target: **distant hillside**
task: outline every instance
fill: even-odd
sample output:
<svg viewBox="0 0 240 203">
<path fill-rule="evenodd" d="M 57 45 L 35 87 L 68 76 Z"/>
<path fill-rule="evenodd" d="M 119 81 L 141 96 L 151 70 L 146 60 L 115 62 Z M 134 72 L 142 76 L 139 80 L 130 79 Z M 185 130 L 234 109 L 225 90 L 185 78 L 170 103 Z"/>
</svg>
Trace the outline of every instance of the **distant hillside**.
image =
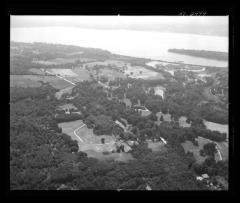
<svg viewBox="0 0 240 203">
<path fill-rule="evenodd" d="M 45 68 L 70 68 L 74 66 L 82 65 L 85 62 L 81 62 L 78 60 L 72 61 L 67 59 L 75 58 L 80 59 L 92 59 L 97 61 L 114 60 L 119 60 L 124 61 L 130 63 L 134 65 L 141 65 L 151 60 L 147 59 L 113 54 L 106 50 L 95 48 L 82 47 L 71 45 L 56 44 L 42 43 L 37 42 L 31 43 L 16 42 L 10 41 L 10 74 L 15 74 L 19 75 L 23 74 L 34 74 L 28 70 L 31 68 L 37 68 L 35 69 Z M 49 66 L 42 64 L 34 63 L 31 61 L 46 61 L 50 60 L 59 59 L 64 59 L 68 60 L 68 63 L 60 64 L 56 64 Z"/>
<path fill-rule="evenodd" d="M 174 53 L 180 54 L 193 56 L 200 57 L 204 58 L 213 59 L 224 61 L 228 61 L 228 53 L 226 52 L 209 51 L 205 50 L 194 50 L 178 49 L 170 49 L 167 51 Z"/>
</svg>

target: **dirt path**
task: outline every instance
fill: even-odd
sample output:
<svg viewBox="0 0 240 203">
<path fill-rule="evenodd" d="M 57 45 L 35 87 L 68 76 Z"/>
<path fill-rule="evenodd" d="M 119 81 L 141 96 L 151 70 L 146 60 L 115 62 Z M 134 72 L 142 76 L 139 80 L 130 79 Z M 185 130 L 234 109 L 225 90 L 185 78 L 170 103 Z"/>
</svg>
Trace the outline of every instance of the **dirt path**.
<svg viewBox="0 0 240 203">
<path fill-rule="evenodd" d="M 216 143 L 216 147 L 219 157 L 220 160 L 224 160 L 222 158 L 221 152 L 220 152 L 218 143 L 214 142 Z"/>
<path fill-rule="evenodd" d="M 57 75 L 45 70 L 46 73 L 53 75 L 66 81 L 67 82 L 68 82 L 73 85 L 75 86 L 76 84 L 72 82 L 69 80 L 68 80 L 65 78 L 61 76 Z"/>
<path fill-rule="evenodd" d="M 84 142 L 76 133 L 76 131 L 80 129 L 86 125 L 84 123 L 83 125 L 74 130 L 74 134 L 83 144 Z"/>
</svg>

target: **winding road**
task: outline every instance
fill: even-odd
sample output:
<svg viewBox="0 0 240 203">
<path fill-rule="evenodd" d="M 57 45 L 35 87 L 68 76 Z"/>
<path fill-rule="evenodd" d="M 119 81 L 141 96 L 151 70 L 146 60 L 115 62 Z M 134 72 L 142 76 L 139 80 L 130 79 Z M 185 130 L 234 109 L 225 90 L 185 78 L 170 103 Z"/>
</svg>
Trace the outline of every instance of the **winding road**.
<svg viewBox="0 0 240 203">
<path fill-rule="evenodd" d="M 84 142 L 76 133 L 76 131 L 80 129 L 86 125 L 84 123 L 83 125 L 74 130 L 74 134 L 83 144 Z"/>
</svg>

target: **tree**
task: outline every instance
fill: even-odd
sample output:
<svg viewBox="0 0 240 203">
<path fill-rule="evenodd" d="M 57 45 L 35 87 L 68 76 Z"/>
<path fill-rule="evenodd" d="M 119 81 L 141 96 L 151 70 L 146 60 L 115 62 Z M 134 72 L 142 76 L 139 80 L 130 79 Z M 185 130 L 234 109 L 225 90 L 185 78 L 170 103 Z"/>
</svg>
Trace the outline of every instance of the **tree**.
<svg viewBox="0 0 240 203">
<path fill-rule="evenodd" d="M 156 114 L 152 113 L 148 116 L 149 119 L 153 121 L 157 121 L 157 117 Z"/>
<path fill-rule="evenodd" d="M 162 123 L 164 120 L 163 115 L 161 115 L 160 120 Z"/>
<path fill-rule="evenodd" d="M 217 151 L 216 146 L 217 145 L 213 142 L 209 143 L 206 143 L 203 147 L 203 149 L 206 155 L 213 157 L 214 157 L 214 156 Z"/>
<path fill-rule="evenodd" d="M 192 166 L 194 170 L 198 175 L 201 175 L 207 173 L 207 167 L 204 165 L 196 163 L 192 163 L 194 164 Z"/>
<path fill-rule="evenodd" d="M 213 166 L 216 162 L 214 157 L 210 156 L 208 157 L 207 157 L 203 163 L 204 166 L 209 167 Z"/>
<path fill-rule="evenodd" d="M 71 148 L 71 152 L 78 152 L 78 148 L 79 150 L 78 146 L 73 145 Z"/>
<path fill-rule="evenodd" d="M 150 88 L 149 94 L 152 95 L 156 94 L 155 93 L 154 88 Z"/>
</svg>

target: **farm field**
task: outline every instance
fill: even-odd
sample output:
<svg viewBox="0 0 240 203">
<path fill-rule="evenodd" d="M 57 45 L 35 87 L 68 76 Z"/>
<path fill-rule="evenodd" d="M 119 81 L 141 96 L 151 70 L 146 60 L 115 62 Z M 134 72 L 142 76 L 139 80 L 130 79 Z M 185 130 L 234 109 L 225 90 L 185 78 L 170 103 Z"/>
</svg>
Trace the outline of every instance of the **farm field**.
<svg viewBox="0 0 240 203">
<path fill-rule="evenodd" d="M 10 87 L 16 86 L 21 87 L 40 87 L 41 85 L 40 81 L 45 82 L 49 82 L 51 86 L 52 86 L 57 89 L 63 89 L 69 86 L 69 83 L 61 79 L 54 76 L 49 76 L 31 75 L 10 75 Z"/>
<path fill-rule="evenodd" d="M 79 76 L 77 74 L 72 71 L 72 69 L 51 69 L 47 71 L 50 72 L 53 74 L 58 74 L 62 76 L 67 76 L 74 77 Z"/>
<path fill-rule="evenodd" d="M 38 75 L 45 75 L 45 71 L 44 73 L 41 69 L 34 68 L 30 68 L 32 69 L 29 69 L 29 71 Z"/>
<path fill-rule="evenodd" d="M 86 80 L 90 80 L 90 75 L 89 71 L 81 67 L 75 67 L 72 69 L 54 69 L 47 69 L 47 71 L 49 74 L 60 75 L 60 76 L 65 78 L 73 82 L 77 82 Z"/>
<path fill-rule="evenodd" d="M 54 58 L 56 59 L 46 60 L 47 61 L 41 60 L 33 60 L 32 63 L 34 63 L 46 65 L 58 65 L 62 64 L 73 63 L 77 60 L 79 59 L 77 58 Z"/>
</svg>

